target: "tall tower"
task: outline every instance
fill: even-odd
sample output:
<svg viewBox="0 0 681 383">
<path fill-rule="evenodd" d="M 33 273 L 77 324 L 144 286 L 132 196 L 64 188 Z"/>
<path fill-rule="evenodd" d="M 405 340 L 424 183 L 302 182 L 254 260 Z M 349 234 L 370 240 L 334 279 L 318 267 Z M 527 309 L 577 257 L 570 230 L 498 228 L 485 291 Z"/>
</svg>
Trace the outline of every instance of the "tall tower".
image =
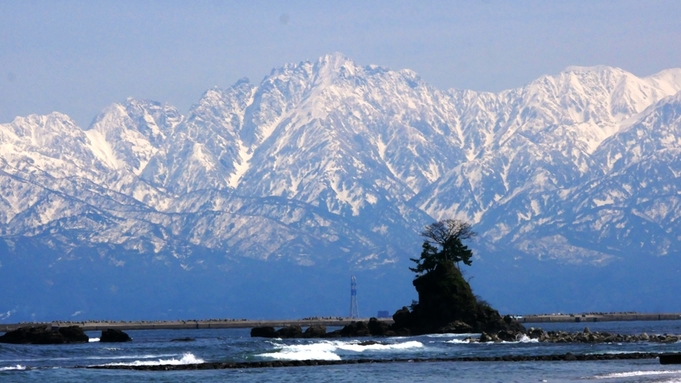
<svg viewBox="0 0 681 383">
<path fill-rule="evenodd" d="M 359 318 L 359 315 L 357 301 L 356 280 L 355 276 L 351 276 L 351 295 L 350 314 L 349 318 L 354 319 Z"/>
</svg>

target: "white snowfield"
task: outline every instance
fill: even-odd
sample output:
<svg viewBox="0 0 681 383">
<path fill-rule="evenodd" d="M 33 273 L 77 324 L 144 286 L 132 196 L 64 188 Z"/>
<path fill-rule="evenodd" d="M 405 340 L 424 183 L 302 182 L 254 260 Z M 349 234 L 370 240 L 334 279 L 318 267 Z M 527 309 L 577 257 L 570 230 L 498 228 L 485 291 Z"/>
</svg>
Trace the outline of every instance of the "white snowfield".
<svg viewBox="0 0 681 383">
<path fill-rule="evenodd" d="M 433 220 L 452 217 L 470 221 L 481 235 L 480 252 L 503 248 L 522 256 L 553 258 L 568 262 L 604 263 L 624 249 L 660 256 L 681 248 L 681 232 L 678 228 L 681 207 L 681 69 L 671 69 L 643 78 L 612 67 L 571 67 L 556 75 L 544 76 L 521 88 L 495 93 L 434 89 L 411 70 L 395 71 L 373 65 L 362 67 L 337 52 L 314 61 L 284 65 L 255 85 L 244 79 L 227 89 L 209 89 L 184 117 L 176 108 L 155 102 L 131 99 L 106 107 L 87 129 L 79 128 L 68 116 L 58 113 L 21 117 L 0 126 L 0 238 L 33 237 L 57 247 L 115 245 L 178 262 L 188 270 L 197 262 L 185 248 L 195 246 L 256 258 L 288 258 L 305 266 L 325 257 L 344 257 L 361 266 L 376 267 L 418 250 L 420 228 Z M 649 242 L 643 247 L 637 234 L 644 233 Z"/>
</svg>

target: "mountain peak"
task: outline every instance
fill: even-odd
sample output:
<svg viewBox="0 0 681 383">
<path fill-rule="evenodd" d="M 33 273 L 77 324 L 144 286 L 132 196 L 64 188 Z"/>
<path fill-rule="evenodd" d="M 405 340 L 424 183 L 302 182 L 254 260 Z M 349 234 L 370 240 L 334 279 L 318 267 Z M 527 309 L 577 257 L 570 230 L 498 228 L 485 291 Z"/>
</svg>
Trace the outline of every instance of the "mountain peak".
<svg viewBox="0 0 681 383">
<path fill-rule="evenodd" d="M 620 68 L 604 65 L 582 66 L 575 65 L 573 66 L 569 66 L 565 68 L 562 72 L 566 72 L 568 73 L 572 72 L 576 73 L 605 72 L 626 72 Z"/>
<path fill-rule="evenodd" d="M 521 88 L 497 93 L 460 91 L 442 92 L 429 86 L 413 71 L 406 69 L 395 71 L 372 65 L 362 67 L 338 51 L 310 61 L 280 66 L 256 85 L 243 78 L 227 89 L 209 88 L 185 118 L 169 105 L 131 98 L 105 108 L 85 132 L 66 123 L 66 115 L 52 114 L 66 125 L 52 129 L 47 141 L 40 118 L 31 115 L 22 122 L 27 133 L 16 139 L 5 125 L 0 126 L 2 144 L 17 150 L 0 152 L 0 156 L 17 169 L 47 153 L 39 144 L 50 145 L 49 154 L 58 159 L 45 170 L 55 179 L 66 179 L 69 172 L 80 172 L 91 163 L 104 164 L 90 180 L 97 180 L 97 206 L 109 205 L 108 192 L 138 201 L 158 215 L 132 214 L 113 206 L 108 214 L 130 221 L 110 230 L 124 236 L 130 226 L 140 225 L 138 241 L 161 231 L 163 239 L 154 238 L 153 248 L 185 244 L 266 258 L 284 253 L 308 263 L 314 241 L 347 250 L 349 257 L 387 262 L 413 244 L 407 237 L 432 217 L 466 217 L 485 228 L 487 241 L 525 251 L 531 235 L 538 235 L 555 221 L 566 220 L 573 209 L 566 200 L 577 199 L 580 185 L 597 181 L 622 154 L 614 146 L 603 160 L 596 155 L 602 142 L 622 129 L 624 118 L 637 119 L 637 113 L 681 87 L 681 78 L 673 69 L 644 80 L 613 66 L 571 67 L 556 75 L 543 77 Z M 77 200 L 96 186 L 79 184 L 67 188 Z M 63 157 L 62 145 L 83 149 Z M 161 212 L 170 212 L 189 217 L 178 220 Z M 59 138 L 70 134 L 78 136 L 68 142 Z M 573 245 L 564 237 L 565 249 Z M 364 255 L 365 248 L 379 249 Z M 258 231 L 263 234 L 257 238 L 249 236 Z M 44 229 L 28 225 L 34 232 Z"/>
<path fill-rule="evenodd" d="M 354 66 L 354 62 L 349 58 L 343 54 L 339 52 L 334 52 L 324 55 L 317 59 L 317 63 L 323 66 L 325 65 L 329 65 L 335 68 L 339 68 L 345 64 L 350 64 Z"/>
</svg>

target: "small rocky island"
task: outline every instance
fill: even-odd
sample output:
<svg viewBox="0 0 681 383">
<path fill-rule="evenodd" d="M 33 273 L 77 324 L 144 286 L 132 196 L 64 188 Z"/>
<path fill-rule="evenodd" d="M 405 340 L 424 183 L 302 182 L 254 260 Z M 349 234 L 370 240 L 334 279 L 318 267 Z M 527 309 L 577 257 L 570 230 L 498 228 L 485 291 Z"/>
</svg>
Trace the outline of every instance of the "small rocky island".
<svg viewBox="0 0 681 383">
<path fill-rule="evenodd" d="M 0 343 L 19 344 L 58 344 L 89 343 L 89 337 L 80 326 L 55 327 L 44 325 L 38 325 L 24 326 L 8 332 L 0 336 Z M 102 331 L 100 342 L 126 342 L 132 340 L 129 335 L 120 330 L 114 329 L 107 329 Z"/>
<path fill-rule="evenodd" d="M 491 339 L 514 340 L 526 331 L 522 325 L 509 316 L 503 317 L 487 303 L 479 299 L 474 295 L 470 286 L 461 273 L 460 264 L 471 265 L 472 251 L 461 242 L 475 235 L 469 224 L 456 220 L 444 220 L 426 226 L 422 234 L 425 239 L 420 258 L 410 259 L 417 265 L 410 269 L 416 273 L 413 284 L 417 291 L 419 300 L 409 308 L 405 306 L 397 311 L 393 316 L 394 323 L 390 325 L 373 318 L 366 322 L 353 322 L 339 330 L 327 333 L 324 326 L 311 326 L 303 332 L 301 326 L 290 326 L 275 330 L 272 326 L 252 328 L 251 336 L 256 337 L 287 338 L 310 337 L 399 336 L 435 333 L 482 333 Z"/>
<path fill-rule="evenodd" d="M 72 326 L 56 328 L 54 329 L 45 325 L 39 325 L 35 326 L 29 326 L 21 327 L 13 331 L 9 331 L 0 337 L 0 343 L 23 344 L 56 344 L 79 343 L 85 343 L 89 342 L 89 338 L 79 326 Z"/>
<path fill-rule="evenodd" d="M 587 328 L 580 332 L 546 331 L 532 328 L 528 330 L 510 316 L 502 316 L 486 302 L 475 296 L 470 286 L 461 273 L 460 264 L 471 265 L 472 252 L 461 242 L 475 235 L 469 224 L 456 220 L 443 220 L 427 226 L 421 235 L 426 238 L 420 258 L 410 259 L 416 264 L 411 270 L 416 273 L 413 283 L 420 299 L 409 307 L 403 307 L 395 312 L 392 326 L 373 317 L 367 322 L 353 322 L 339 330 L 328 332 L 324 326 L 311 326 L 304 331 L 297 325 L 284 327 L 277 330 L 270 326 L 256 327 L 251 330 L 251 337 L 286 338 L 322 338 L 372 336 L 404 336 L 437 333 L 480 333 L 479 337 L 468 337 L 467 342 L 497 342 L 529 339 L 541 342 L 570 343 L 605 343 L 609 342 L 628 343 L 634 342 L 673 343 L 681 341 L 681 336 L 668 334 L 660 335 L 626 335 L 601 332 L 592 332 Z M 670 356 L 665 362 L 673 363 Z M 681 363 L 681 355 L 678 359 L 675 363 Z"/>
</svg>

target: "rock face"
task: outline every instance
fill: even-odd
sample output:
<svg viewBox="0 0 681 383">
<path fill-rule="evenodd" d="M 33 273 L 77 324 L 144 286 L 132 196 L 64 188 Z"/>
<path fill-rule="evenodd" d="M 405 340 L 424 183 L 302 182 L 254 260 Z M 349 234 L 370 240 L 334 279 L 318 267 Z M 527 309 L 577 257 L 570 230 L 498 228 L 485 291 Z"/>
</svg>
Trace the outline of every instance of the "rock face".
<svg viewBox="0 0 681 383">
<path fill-rule="evenodd" d="M 43 324 L 38 326 L 28 326 L 19 328 L 13 331 L 8 332 L 0 337 L 0 343 L 25 344 L 54 344 L 77 343 L 87 343 L 90 339 L 79 326 L 62 327 L 54 330 Z"/>
<path fill-rule="evenodd" d="M 323 337 L 325 336 L 327 332 L 326 330 L 326 326 L 320 325 L 312 325 L 307 328 L 303 334 L 303 337 L 308 338 L 318 338 Z"/>
<path fill-rule="evenodd" d="M 541 342 L 562 343 L 627 343 L 638 342 L 661 343 L 675 343 L 681 341 L 681 335 L 668 334 L 654 335 L 650 335 L 643 333 L 638 335 L 634 334 L 617 334 L 605 332 L 592 332 L 587 328 L 581 332 L 572 333 L 561 331 L 552 331 L 546 332 L 541 329 L 530 328 L 527 332 L 527 336 L 531 339 L 536 339 Z"/>
<path fill-rule="evenodd" d="M 290 325 L 276 330 L 271 326 L 264 326 L 256 327 L 251 329 L 251 337 L 278 338 L 291 338 L 314 337 L 319 337 L 318 334 L 327 332 L 324 326 L 311 326 L 304 334 L 300 325 Z"/>
<path fill-rule="evenodd" d="M 251 337 L 278 338 L 326 338 L 349 337 L 374 336 L 394 336 L 396 334 L 387 323 L 381 321 L 376 318 L 371 318 L 368 322 L 354 321 L 345 326 L 341 329 L 327 332 L 326 327 L 322 325 L 311 325 L 303 332 L 300 326 L 296 325 L 288 326 L 276 330 L 270 326 L 266 326 L 256 327 L 251 329 Z"/>
<path fill-rule="evenodd" d="M 274 327 L 270 326 L 258 326 L 260 327 L 256 327 L 252 328 L 250 333 L 251 337 L 276 338 L 275 337 L 277 336 Z"/>
<path fill-rule="evenodd" d="M 300 338 L 303 336 L 303 332 L 301 326 L 297 325 L 291 325 L 282 328 L 276 331 L 276 337 L 281 338 Z"/>
<path fill-rule="evenodd" d="M 503 317 L 485 302 L 477 299 L 473 293 L 470 285 L 466 282 L 458 268 L 452 262 L 440 264 L 433 270 L 416 278 L 413 282 L 419 296 L 419 302 L 414 306 L 411 312 L 405 307 L 397 311 L 393 317 L 395 323 L 392 328 L 398 333 L 418 334 L 452 332 L 456 333 L 479 332 L 495 332 L 506 331 L 512 333 L 524 333 L 525 329 L 522 325 L 508 316 Z"/>
<path fill-rule="evenodd" d="M 132 338 L 126 333 L 120 330 L 114 329 L 107 329 L 103 330 L 100 338 L 100 342 L 127 342 L 132 341 Z"/>
</svg>

